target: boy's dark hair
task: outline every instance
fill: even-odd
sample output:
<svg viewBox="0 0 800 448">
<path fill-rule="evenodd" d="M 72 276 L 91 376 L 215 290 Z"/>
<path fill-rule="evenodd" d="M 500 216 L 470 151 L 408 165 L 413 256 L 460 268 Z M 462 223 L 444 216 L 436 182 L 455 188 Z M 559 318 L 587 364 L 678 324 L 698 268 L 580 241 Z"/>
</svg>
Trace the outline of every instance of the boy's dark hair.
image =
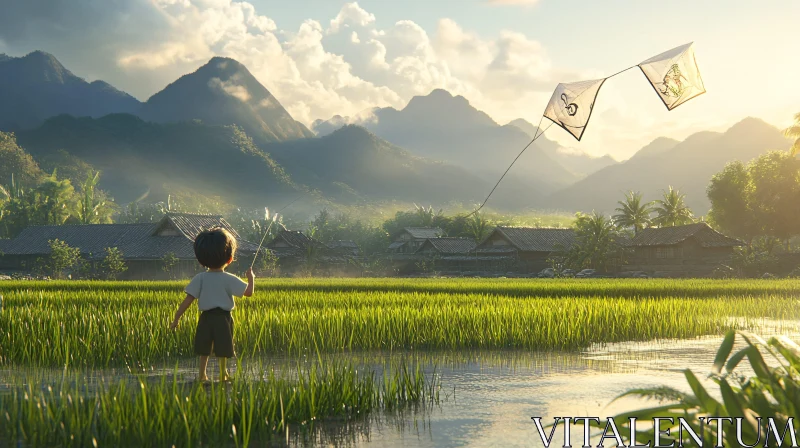
<svg viewBox="0 0 800 448">
<path fill-rule="evenodd" d="M 196 237 L 194 243 L 194 252 L 199 263 L 205 267 L 211 269 L 219 269 L 223 267 L 233 258 L 237 248 L 237 244 L 236 240 L 230 232 L 220 226 L 200 232 Z"/>
</svg>

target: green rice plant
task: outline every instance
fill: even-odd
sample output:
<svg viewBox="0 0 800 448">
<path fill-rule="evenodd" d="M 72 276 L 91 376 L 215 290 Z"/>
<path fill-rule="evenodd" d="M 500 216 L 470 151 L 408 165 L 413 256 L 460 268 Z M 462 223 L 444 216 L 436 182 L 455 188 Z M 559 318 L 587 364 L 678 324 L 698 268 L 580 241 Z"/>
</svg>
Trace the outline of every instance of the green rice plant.
<svg viewBox="0 0 800 448">
<path fill-rule="evenodd" d="M 438 403 L 438 381 L 436 374 L 426 379 L 419 369 L 415 370 L 402 363 L 386 366 L 382 378 L 373 371 L 358 373 L 353 366 L 340 363 L 327 363 L 297 372 L 294 378 L 277 377 L 273 372 L 258 371 L 245 378 L 241 369 L 232 383 L 179 383 L 176 376 L 169 382 L 164 375 L 155 381 L 141 377 L 134 383 L 117 380 L 101 384 L 92 389 L 87 388 L 79 373 L 67 374 L 62 384 L 35 386 L 30 382 L 13 385 L 9 393 L 0 393 L 0 445 L 41 446 L 242 446 L 261 446 L 278 434 L 288 433 L 290 428 L 310 430 L 321 421 L 347 422 L 361 419 L 375 410 L 403 409 Z"/>
<path fill-rule="evenodd" d="M 746 328 L 762 318 L 793 319 L 800 316 L 800 308 L 794 292 L 798 281 L 757 281 L 741 282 L 693 281 L 621 282 L 613 280 L 555 282 L 551 281 L 422 281 L 400 280 L 386 284 L 370 280 L 260 282 L 253 298 L 239 300 L 233 313 L 237 351 L 250 356 L 372 350 L 479 350 L 483 349 L 526 350 L 581 350 L 593 344 L 721 334 L 732 328 Z M 192 307 L 176 332 L 167 327 L 181 298 L 183 283 L 129 282 L 5 282 L 0 285 L 5 305 L 0 317 L 0 365 L 100 367 L 123 366 L 135 372 L 193 357 L 192 346 L 197 310 Z"/>
<path fill-rule="evenodd" d="M 785 337 L 773 337 L 766 342 L 758 336 L 747 332 L 738 332 L 738 336 L 745 341 L 745 347 L 732 354 L 737 332 L 729 331 L 723 341 L 714 360 L 712 379 L 719 387 L 721 401 L 713 397 L 690 369 L 684 371 L 691 394 L 669 387 L 661 387 L 631 390 L 619 397 L 631 396 L 667 402 L 655 407 L 628 412 L 614 417 L 615 422 L 627 421 L 631 417 L 652 421 L 654 417 L 673 418 L 660 425 L 662 445 L 677 444 L 681 435 L 690 447 L 698 445 L 685 429 L 682 430 L 678 418 L 683 418 L 695 431 L 703 446 L 718 446 L 721 440 L 725 446 L 762 446 L 766 447 L 793 446 L 798 425 L 796 419 L 800 412 L 800 346 Z M 655 428 L 639 431 L 640 442 L 656 439 Z M 751 371 L 749 375 L 739 373 L 740 364 L 746 360 Z M 622 434 L 630 434 L 630 424 L 624 424 L 619 426 Z M 721 417 L 726 420 L 709 422 L 707 417 Z M 599 428 L 605 428 L 607 421 L 594 424 Z"/>
</svg>

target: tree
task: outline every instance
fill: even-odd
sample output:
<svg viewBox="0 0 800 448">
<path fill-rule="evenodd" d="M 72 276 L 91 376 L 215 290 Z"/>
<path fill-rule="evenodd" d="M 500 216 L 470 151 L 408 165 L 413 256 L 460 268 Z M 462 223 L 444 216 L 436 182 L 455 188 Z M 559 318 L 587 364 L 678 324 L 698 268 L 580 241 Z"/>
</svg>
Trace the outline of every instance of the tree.
<svg viewBox="0 0 800 448">
<path fill-rule="evenodd" d="M 578 214 L 574 225 L 575 235 L 575 242 L 571 247 L 564 250 L 562 255 L 554 258 L 561 258 L 561 264 L 576 270 L 589 268 L 593 268 L 602 271 L 607 271 L 616 263 L 622 262 L 624 257 L 623 247 L 621 243 L 623 236 L 614 222 L 603 215 L 593 211 L 592 214 Z"/>
<path fill-rule="evenodd" d="M 101 263 L 102 272 L 107 279 L 115 279 L 116 276 L 124 272 L 128 269 L 124 261 L 124 257 L 121 251 L 116 247 L 105 248 L 105 255 Z"/>
<path fill-rule="evenodd" d="M 629 191 L 626 196 L 624 201 L 618 201 L 619 207 L 615 209 L 618 213 L 611 218 L 617 226 L 621 228 L 633 228 L 635 233 L 650 225 L 651 221 L 650 216 L 653 211 L 652 202 L 643 203 L 641 193 L 637 192 Z"/>
<path fill-rule="evenodd" d="M 11 133 L 0 132 L 0 169 L 0 184 L 5 185 L 9 185 L 12 181 L 13 176 L 16 183 L 27 187 L 32 187 L 37 184 L 44 174 L 36 162 L 25 150 L 18 146 L 15 135 Z"/>
<path fill-rule="evenodd" d="M 707 190 L 707 194 L 711 204 L 709 215 L 710 221 L 722 231 L 730 235 L 749 241 L 758 234 L 760 230 L 752 206 L 752 181 L 748 168 L 739 161 L 728 163 L 723 170 L 713 176 Z"/>
<path fill-rule="evenodd" d="M 54 278 L 63 278 L 66 271 L 75 268 L 81 262 L 80 249 L 71 247 L 66 242 L 56 239 L 47 241 L 51 252 L 46 260 L 40 261 L 40 265 L 43 271 Z"/>
<path fill-rule="evenodd" d="M 162 270 L 168 274 L 170 279 L 174 279 L 174 269 L 178 262 L 179 261 L 176 255 L 172 252 L 168 252 L 161 258 L 162 264 Z"/>
<path fill-rule="evenodd" d="M 692 223 L 694 219 L 692 212 L 685 203 L 685 194 L 682 194 L 670 185 L 668 191 L 664 191 L 662 198 L 655 201 L 656 206 L 654 209 L 656 216 L 653 220 L 653 224 L 663 227 L 683 225 Z"/>
<path fill-rule="evenodd" d="M 800 113 L 796 113 L 794 117 L 795 121 L 793 125 L 786 129 L 784 132 L 787 137 L 795 139 L 795 141 L 790 149 L 790 154 L 793 156 L 797 156 L 800 152 Z"/>
<path fill-rule="evenodd" d="M 52 174 L 44 179 L 36 188 L 33 193 L 39 220 L 36 224 L 61 225 L 65 223 L 72 213 L 74 198 L 74 189 L 70 181 L 66 179 L 62 180 L 58 180 L 56 169 Z"/>
<path fill-rule="evenodd" d="M 783 151 L 773 151 L 764 154 L 751 162 L 748 167 L 752 185 L 751 206 L 755 220 L 760 223 L 760 228 L 765 234 L 779 238 L 787 243 L 791 237 L 800 233 L 800 172 L 800 161 L 787 152 Z"/>
<path fill-rule="evenodd" d="M 76 209 L 76 217 L 81 224 L 108 224 L 112 222 L 111 216 L 116 208 L 115 204 L 110 200 L 105 197 L 105 193 L 96 187 L 99 181 L 100 172 L 90 172 L 81 186 L 81 190 L 78 199 Z"/>
<path fill-rule="evenodd" d="M 491 230 L 492 224 L 482 213 L 478 212 L 478 213 L 473 214 L 467 222 L 466 231 L 473 240 L 478 243 L 484 240 L 489 234 Z"/>
</svg>

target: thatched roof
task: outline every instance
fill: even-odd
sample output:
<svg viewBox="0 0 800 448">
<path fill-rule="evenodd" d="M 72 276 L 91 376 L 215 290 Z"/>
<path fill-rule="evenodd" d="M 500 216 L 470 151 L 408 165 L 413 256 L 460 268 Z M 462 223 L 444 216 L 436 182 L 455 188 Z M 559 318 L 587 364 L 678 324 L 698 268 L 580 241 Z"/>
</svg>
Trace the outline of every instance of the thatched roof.
<svg viewBox="0 0 800 448">
<path fill-rule="evenodd" d="M 220 216 L 204 215 L 195 215 L 183 213 L 168 213 L 158 223 L 132 224 L 103 224 L 47 226 L 31 226 L 25 229 L 15 238 L 4 243 L 3 251 L 5 255 L 42 256 L 50 253 L 49 241 L 57 239 L 66 242 L 69 246 L 79 248 L 83 256 L 102 259 L 106 248 L 115 247 L 121 251 L 125 259 L 158 259 L 171 252 L 181 259 L 194 259 L 193 241 L 197 234 L 204 229 L 218 226 L 228 229 L 237 239 L 239 253 L 254 253 L 258 246 L 240 238 L 233 228 Z"/>
<path fill-rule="evenodd" d="M 702 247 L 731 247 L 744 245 L 744 243 L 736 239 L 728 237 L 711 228 L 707 223 L 702 222 L 687 225 L 657 228 L 650 228 L 639 231 L 628 243 L 629 246 L 666 246 L 678 244 L 690 238 L 694 238 Z"/>
<path fill-rule="evenodd" d="M 570 247 L 575 241 L 575 235 L 573 229 L 549 228 L 509 227 L 499 226 L 477 247 L 481 250 L 486 250 L 495 249 L 487 241 L 494 239 L 499 234 L 513 246 L 520 251 L 525 252 L 551 252 L 557 250 L 561 247 L 566 248 Z"/>
</svg>

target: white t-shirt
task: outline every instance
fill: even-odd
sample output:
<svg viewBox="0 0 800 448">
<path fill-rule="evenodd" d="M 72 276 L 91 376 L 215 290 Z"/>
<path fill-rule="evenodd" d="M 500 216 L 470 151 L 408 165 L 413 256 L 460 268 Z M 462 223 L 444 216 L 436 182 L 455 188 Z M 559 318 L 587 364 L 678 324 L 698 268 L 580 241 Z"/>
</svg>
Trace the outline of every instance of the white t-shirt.
<svg viewBox="0 0 800 448">
<path fill-rule="evenodd" d="M 185 292 L 198 300 L 198 307 L 200 311 L 204 311 L 219 307 L 230 312 L 234 307 L 234 297 L 241 297 L 247 288 L 247 283 L 236 276 L 223 271 L 217 271 L 215 272 L 203 272 L 196 275 L 185 288 Z"/>
</svg>

